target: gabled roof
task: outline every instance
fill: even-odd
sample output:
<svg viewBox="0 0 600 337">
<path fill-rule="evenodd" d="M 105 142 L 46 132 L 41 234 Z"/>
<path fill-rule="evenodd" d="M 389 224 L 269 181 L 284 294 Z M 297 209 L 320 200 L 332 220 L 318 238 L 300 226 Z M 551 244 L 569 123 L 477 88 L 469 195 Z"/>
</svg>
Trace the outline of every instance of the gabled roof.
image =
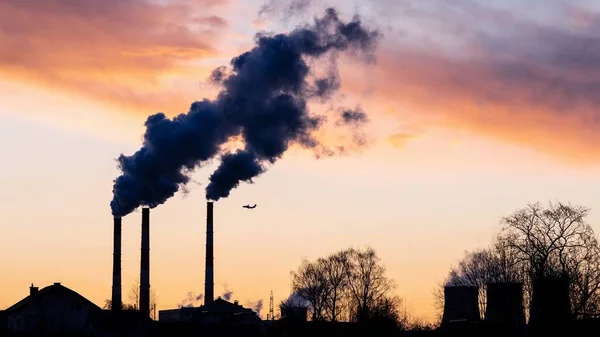
<svg viewBox="0 0 600 337">
<path fill-rule="evenodd" d="M 78 297 L 83 301 L 95 309 L 102 310 L 97 305 L 87 299 L 83 296 L 76 292 L 64 286 L 59 283 L 54 284 L 39 290 L 36 294 L 30 295 L 24 298 L 8 308 L 4 310 L 6 314 L 7 313 L 13 312 L 18 310 L 32 303 L 36 300 L 41 299 L 45 297 L 50 294 L 57 294 L 74 295 Z"/>
</svg>

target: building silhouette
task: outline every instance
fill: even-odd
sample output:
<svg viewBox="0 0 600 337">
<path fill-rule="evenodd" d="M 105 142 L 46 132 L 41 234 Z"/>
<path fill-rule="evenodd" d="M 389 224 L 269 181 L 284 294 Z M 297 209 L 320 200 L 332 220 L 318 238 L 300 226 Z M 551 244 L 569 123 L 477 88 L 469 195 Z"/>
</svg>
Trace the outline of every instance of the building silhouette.
<svg viewBox="0 0 600 337">
<path fill-rule="evenodd" d="M 190 322 L 206 324 L 258 324 L 262 321 L 252 309 L 246 308 L 241 305 L 236 301 L 232 303 L 219 297 L 217 299 L 208 304 L 203 305 L 199 307 L 184 307 L 177 309 L 163 310 L 159 311 L 159 322 Z"/>
<path fill-rule="evenodd" d="M 45 333 L 89 333 L 93 331 L 91 316 L 102 309 L 81 295 L 57 282 L 52 285 L 40 289 L 32 284 L 29 290 L 29 295 L 5 310 L 3 314 L 3 320 L 6 324 L 6 328 L 9 332 L 17 334 L 34 335 Z"/>
</svg>

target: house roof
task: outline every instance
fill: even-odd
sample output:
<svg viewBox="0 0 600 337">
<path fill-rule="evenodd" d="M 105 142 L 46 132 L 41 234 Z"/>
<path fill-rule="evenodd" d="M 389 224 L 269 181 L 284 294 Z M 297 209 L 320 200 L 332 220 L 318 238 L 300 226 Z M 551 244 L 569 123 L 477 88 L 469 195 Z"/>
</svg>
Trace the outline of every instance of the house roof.
<svg viewBox="0 0 600 337">
<path fill-rule="evenodd" d="M 90 305 L 95 309 L 102 310 L 97 305 L 87 299 L 83 296 L 76 292 L 64 286 L 59 283 L 54 283 L 54 284 L 43 288 L 39 290 L 36 294 L 30 295 L 24 298 L 8 308 L 4 310 L 6 314 L 12 312 L 19 310 L 24 307 L 30 304 L 39 299 L 41 299 L 51 294 L 74 295 L 78 297 L 87 304 Z"/>
</svg>

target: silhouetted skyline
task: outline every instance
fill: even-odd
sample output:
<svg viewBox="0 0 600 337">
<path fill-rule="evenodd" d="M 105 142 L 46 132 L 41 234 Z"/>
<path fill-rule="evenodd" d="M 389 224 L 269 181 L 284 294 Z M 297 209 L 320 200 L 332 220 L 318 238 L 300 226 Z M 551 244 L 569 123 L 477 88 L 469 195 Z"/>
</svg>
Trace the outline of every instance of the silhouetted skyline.
<svg viewBox="0 0 600 337">
<path fill-rule="evenodd" d="M 23 298 L 30 283 L 41 286 L 61 282 L 100 306 L 111 297 L 113 218 L 107 204 L 113 198 L 112 181 L 121 174 L 115 160 L 120 154 L 131 155 L 141 148 L 147 116 L 170 118 L 189 111 L 192 103 L 207 98 L 206 108 L 218 103 L 219 83 L 229 72 L 213 71 L 256 46 L 255 35 L 261 31 L 291 35 L 299 25 L 315 26 L 314 18 L 323 17 L 328 4 L 337 9 L 342 23 L 355 22 L 358 13 L 361 25 L 379 33 L 376 47 L 366 44 L 374 59 L 347 49 L 337 54 L 337 74 L 328 59 L 304 61 L 318 75 L 307 77 L 315 96 L 330 94 L 329 100 L 313 99 L 306 109 L 316 115 L 329 114 L 331 125 L 314 131 L 313 141 L 341 153 L 337 145 L 358 144 L 343 156 L 314 160 L 314 153 L 297 145 L 307 139 L 295 137 L 275 150 L 276 165 L 262 159 L 245 178 L 269 170 L 219 200 L 215 232 L 215 296 L 224 295 L 221 286 L 226 282 L 241 305 L 262 300 L 265 314 L 271 289 L 277 302 L 290 296 L 290 272 L 305 258 L 312 260 L 349 247 L 374 247 L 385 263 L 388 275 L 399 284 L 395 291 L 414 315 L 432 322 L 436 317 L 434 289 L 444 282 L 449 269 L 470 252 L 488 248 L 501 228 L 500 218 L 532 202 L 562 201 L 592 208 L 587 220 L 596 233 L 600 232 L 600 213 L 596 209 L 600 184 L 596 153 L 598 102 L 596 92 L 596 72 L 599 6 L 595 1 L 548 1 L 473 0 L 457 4 L 439 0 L 426 3 L 389 1 L 316 1 L 212 0 L 155 2 L 123 0 L 111 7 L 99 1 L 10 1 L 0 4 L 0 63 L 0 154 L 2 158 L 0 200 L 3 219 L 0 225 L 0 255 L 0 269 L 9 272 L 0 295 L 0 311 Z M 153 208 L 150 233 L 150 285 L 156 293 L 158 310 L 177 308 L 191 291 L 197 297 L 203 292 L 206 189 L 221 163 L 219 154 L 189 175 L 189 183 L 159 207 Z M 141 210 L 122 217 L 122 298 L 128 303 L 128 290 L 140 279 L 140 234 Z M 243 137 L 225 144 L 224 153 L 242 153 L 255 164 L 260 145 L 244 153 Z M 369 116 L 360 128 L 338 122 L 338 118 Z M 215 194 L 221 197 L 235 185 L 233 179 Z M 251 211 L 241 207 L 246 204 L 259 206 Z M 312 94 L 294 90 L 305 99 Z"/>
</svg>

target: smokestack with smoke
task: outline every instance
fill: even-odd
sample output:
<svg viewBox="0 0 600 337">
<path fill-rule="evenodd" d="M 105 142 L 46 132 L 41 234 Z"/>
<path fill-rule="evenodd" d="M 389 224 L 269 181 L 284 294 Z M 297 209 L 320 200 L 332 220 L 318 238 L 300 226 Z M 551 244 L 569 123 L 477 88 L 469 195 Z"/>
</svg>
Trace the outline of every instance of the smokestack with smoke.
<svg viewBox="0 0 600 337">
<path fill-rule="evenodd" d="M 139 309 L 143 317 L 149 317 L 150 313 L 150 282 L 149 249 L 149 243 L 150 239 L 149 237 L 150 217 L 149 219 L 150 212 L 149 208 L 144 207 L 142 210 L 142 214 L 141 256 L 140 281 Z"/>
<path fill-rule="evenodd" d="M 212 303 L 214 300 L 214 275 L 213 264 L 214 260 L 213 253 L 213 202 L 208 201 L 207 204 L 206 236 L 206 243 L 205 266 L 205 282 L 204 301 L 205 305 Z"/>
<path fill-rule="evenodd" d="M 141 205 L 152 208 L 163 203 L 189 182 L 188 172 L 210 159 L 220 155 L 221 163 L 210 177 L 210 182 L 206 189 L 206 199 L 215 201 L 225 197 L 243 181 L 251 183 L 253 178 L 263 173 L 282 156 L 290 146 L 297 145 L 323 153 L 328 153 L 327 149 L 315 139 L 314 134 L 325 122 L 327 116 L 310 114 L 306 106 L 311 99 L 325 100 L 340 88 L 335 62 L 329 69 L 327 76 L 309 82 L 310 70 L 307 59 L 336 60 L 322 56 L 358 52 L 371 57 L 380 34 L 366 28 L 358 18 L 346 23 L 340 19 L 336 10 L 330 8 L 311 25 L 304 25 L 286 34 L 271 35 L 260 33 L 256 35 L 254 48 L 232 59 L 230 69 L 218 67 L 210 78 L 222 88 L 216 99 L 192 102 L 189 112 L 169 120 L 162 112 L 152 115 L 146 120 L 143 147 L 131 156 L 121 155 L 118 159 L 121 175 L 115 179 L 113 189 L 112 211 L 115 216 L 124 216 Z M 341 127 L 366 121 L 360 113 L 356 114 L 347 109 L 338 118 L 344 122 L 336 124 Z M 224 153 L 221 147 L 230 139 L 237 136 L 244 140 L 244 148 L 237 151 Z"/>
<path fill-rule="evenodd" d="M 112 311 L 116 312 L 121 310 L 122 306 L 122 294 L 121 271 L 121 241 L 122 221 L 121 217 L 114 217 L 114 230 L 113 259 L 113 271 L 112 288 L 111 307 Z"/>
</svg>

